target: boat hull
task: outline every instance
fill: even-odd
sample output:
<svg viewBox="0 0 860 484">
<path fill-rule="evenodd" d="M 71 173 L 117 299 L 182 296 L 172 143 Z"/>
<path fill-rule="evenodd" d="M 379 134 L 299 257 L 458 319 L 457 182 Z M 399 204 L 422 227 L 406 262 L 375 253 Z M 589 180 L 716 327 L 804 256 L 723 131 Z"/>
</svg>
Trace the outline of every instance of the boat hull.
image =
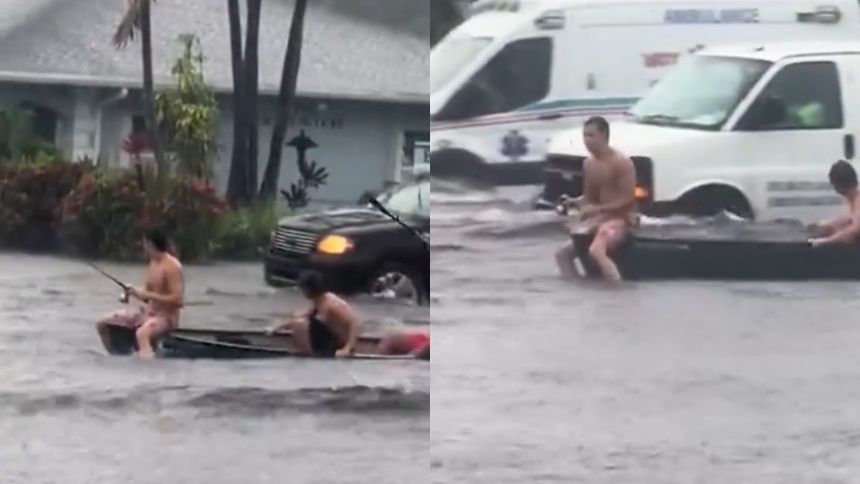
<svg viewBox="0 0 860 484">
<path fill-rule="evenodd" d="M 156 345 L 156 352 L 159 357 L 166 358 L 201 359 L 253 359 L 306 357 L 298 352 L 292 335 L 288 333 L 267 334 L 263 331 L 207 329 L 191 329 L 179 328 L 159 340 Z M 115 325 L 109 325 L 107 329 L 110 341 L 109 347 L 104 348 L 112 355 L 132 355 L 137 351 L 137 345 L 133 328 Z M 360 338 L 356 354 L 349 359 L 380 360 L 416 360 L 412 355 L 386 356 L 373 354 L 381 338 L 369 336 Z M 430 360 L 428 350 L 426 360 Z"/>
<path fill-rule="evenodd" d="M 690 224 L 671 226 L 653 226 L 638 228 L 611 255 L 626 280 L 667 279 L 764 280 L 774 281 L 807 280 L 860 280 L 860 245 L 846 245 L 814 248 L 807 243 L 809 236 L 806 227 L 798 222 L 777 222 L 765 223 L 743 222 L 729 222 L 722 224 Z M 577 258 L 582 264 L 587 276 L 596 277 L 600 271 L 587 253 L 594 235 L 576 233 L 573 237 Z"/>
</svg>

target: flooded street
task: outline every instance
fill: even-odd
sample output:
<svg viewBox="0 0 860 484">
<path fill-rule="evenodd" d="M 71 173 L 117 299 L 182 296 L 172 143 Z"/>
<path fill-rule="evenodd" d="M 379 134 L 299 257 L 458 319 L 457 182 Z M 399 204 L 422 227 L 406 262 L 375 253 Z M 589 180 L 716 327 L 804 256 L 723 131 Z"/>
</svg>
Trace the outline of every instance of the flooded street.
<svg viewBox="0 0 860 484">
<path fill-rule="evenodd" d="M 433 188 L 433 331 L 435 339 L 434 398 L 431 428 L 429 365 L 404 363 L 292 361 L 223 362 L 141 361 L 104 355 L 91 328 L 94 317 L 116 307 L 117 288 L 79 261 L 2 254 L 0 312 L 0 457 L 5 483 L 46 484 L 264 483 L 331 484 L 433 483 L 438 484 L 593 484 L 856 483 L 860 462 L 860 286 L 853 283 L 640 283 L 613 290 L 587 284 L 563 284 L 556 277 L 550 253 L 564 240 L 549 214 L 524 213 L 519 205 L 478 195 L 442 193 Z M 273 292 L 263 286 L 258 263 L 188 268 L 189 300 L 211 300 L 213 305 L 189 308 L 184 319 L 186 326 L 261 328 L 300 303 L 292 292 Z M 360 301 L 357 305 L 365 317 L 428 319 L 429 311 Z M 108 265 L 106 269 L 126 280 L 138 281 L 140 268 Z"/>
<path fill-rule="evenodd" d="M 853 283 L 640 283 L 613 290 L 582 283 L 566 284 L 557 279 L 551 255 L 565 237 L 552 226 L 551 215 L 514 213 L 522 207 L 472 194 L 441 193 L 433 186 L 433 327 L 435 339 L 431 441 L 431 473 L 433 483 L 506 484 L 540 483 L 637 484 L 723 484 L 729 482 L 764 484 L 817 484 L 856 483 L 860 474 L 860 285 Z"/>
<path fill-rule="evenodd" d="M 334 484 L 401 483 L 427 473 L 429 452 L 430 370 L 427 363 L 291 361 L 221 362 L 153 361 L 105 356 L 92 327 L 95 317 L 117 307 L 118 290 L 113 284 L 79 261 L 5 254 L 0 257 L 0 319 L 0 463 L 4 484 L 151 484 L 173 482 L 188 484 L 255 484 L 271 483 Z M 274 293 L 263 286 L 260 264 L 192 267 L 188 269 L 188 300 L 211 300 L 213 305 L 190 308 L 184 315 L 185 326 L 263 328 L 277 315 L 301 305 L 293 293 Z M 361 314 L 368 317 L 386 315 L 428 320 L 427 309 L 393 308 L 371 303 L 358 304 Z M 123 280 L 140 281 L 139 267 L 104 265 Z"/>
</svg>

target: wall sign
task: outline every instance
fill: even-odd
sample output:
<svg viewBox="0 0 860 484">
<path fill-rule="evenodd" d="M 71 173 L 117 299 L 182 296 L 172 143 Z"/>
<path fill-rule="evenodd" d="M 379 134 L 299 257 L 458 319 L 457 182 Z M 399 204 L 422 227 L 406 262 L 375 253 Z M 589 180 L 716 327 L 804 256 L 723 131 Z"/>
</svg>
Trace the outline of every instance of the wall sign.
<svg viewBox="0 0 860 484">
<path fill-rule="evenodd" d="M 677 62 L 681 55 L 679 52 L 657 52 L 653 53 L 646 53 L 642 54 L 643 64 L 645 68 L 658 68 L 673 65 Z"/>
<path fill-rule="evenodd" d="M 342 118 L 334 116 L 322 116 L 318 114 L 307 114 L 297 113 L 290 121 L 290 126 L 305 128 L 330 129 L 341 129 L 345 126 Z"/>
</svg>

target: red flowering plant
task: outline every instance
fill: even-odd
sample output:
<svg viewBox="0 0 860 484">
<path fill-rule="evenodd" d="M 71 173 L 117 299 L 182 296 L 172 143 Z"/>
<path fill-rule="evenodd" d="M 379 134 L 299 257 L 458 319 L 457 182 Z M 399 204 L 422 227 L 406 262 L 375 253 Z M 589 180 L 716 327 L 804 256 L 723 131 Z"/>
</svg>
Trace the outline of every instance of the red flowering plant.
<svg viewBox="0 0 860 484">
<path fill-rule="evenodd" d="M 216 193 L 216 189 L 207 181 L 193 178 L 172 179 L 167 188 L 164 205 L 161 209 L 161 214 L 151 219 L 150 223 L 159 224 L 170 233 L 181 257 L 187 261 L 211 256 L 215 248 L 219 233 L 220 221 L 230 209 L 227 203 Z"/>
<path fill-rule="evenodd" d="M 62 212 L 60 208 L 62 202 L 66 197 L 78 184 L 82 177 L 93 169 L 91 165 L 86 163 L 52 163 L 48 164 L 0 164 L 0 241 L 4 247 L 26 249 L 50 249 L 56 244 L 55 230 L 59 223 Z"/>
<path fill-rule="evenodd" d="M 90 180 L 84 180 L 76 190 L 69 195 L 63 206 L 65 211 L 63 237 L 67 251 L 77 255 L 118 259 L 136 259 L 141 256 L 140 243 L 145 231 L 160 227 L 169 233 L 180 256 L 186 261 L 210 257 L 219 225 L 219 220 L 228 208 L 212 186 L 205 182 L 192 179 L 168 179 L 150 194 L 140 189 L 136 173 L 125 172 L 117 174 L 98 173 Z"/>
<path fill-rule="evenodd" d="M 140 253 L 139 244 L 142 235 L 140 217 L 146 204 L 146 197 L 137 184 L 134 174 L 126 172 L 120 173 L 94 172 L 91 176 L 84 178 L 62 203 L 63 221 L 59 231 L 64 250 L 73 254 L 88 257 L 101 257 L 123 259 L 138 257 Z"/>
</svg>

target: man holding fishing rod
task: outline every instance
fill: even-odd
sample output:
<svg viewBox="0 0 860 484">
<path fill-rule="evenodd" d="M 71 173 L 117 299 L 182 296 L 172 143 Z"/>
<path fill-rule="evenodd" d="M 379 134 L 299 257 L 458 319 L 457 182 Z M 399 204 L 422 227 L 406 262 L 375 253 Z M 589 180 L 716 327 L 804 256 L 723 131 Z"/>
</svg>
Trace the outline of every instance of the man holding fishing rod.
<svg viewBox="0 0 860 484">
<path fill-rule="evenodd" d="M 110 325 L 127 327 L 136 329 L 138 355 L 144 358 L 154 358 L 153 342 L 179 326 L 180 311 L 184 304 L 184 282 L 183 269 L 179 260 L 170 253 L 171 246 L 166 235 L 160 231 L 152 230 L 145 235 L 143 243 L 144 250 L 149 260 L 143 288 L 139 288 L 126 284 L 122 284 L 125 294 L 145 304 L 137 310 L 118 310 L 97 323 L 97 330 L 106 348 L 111 348 L 109 330 Z"/>
</svg>

